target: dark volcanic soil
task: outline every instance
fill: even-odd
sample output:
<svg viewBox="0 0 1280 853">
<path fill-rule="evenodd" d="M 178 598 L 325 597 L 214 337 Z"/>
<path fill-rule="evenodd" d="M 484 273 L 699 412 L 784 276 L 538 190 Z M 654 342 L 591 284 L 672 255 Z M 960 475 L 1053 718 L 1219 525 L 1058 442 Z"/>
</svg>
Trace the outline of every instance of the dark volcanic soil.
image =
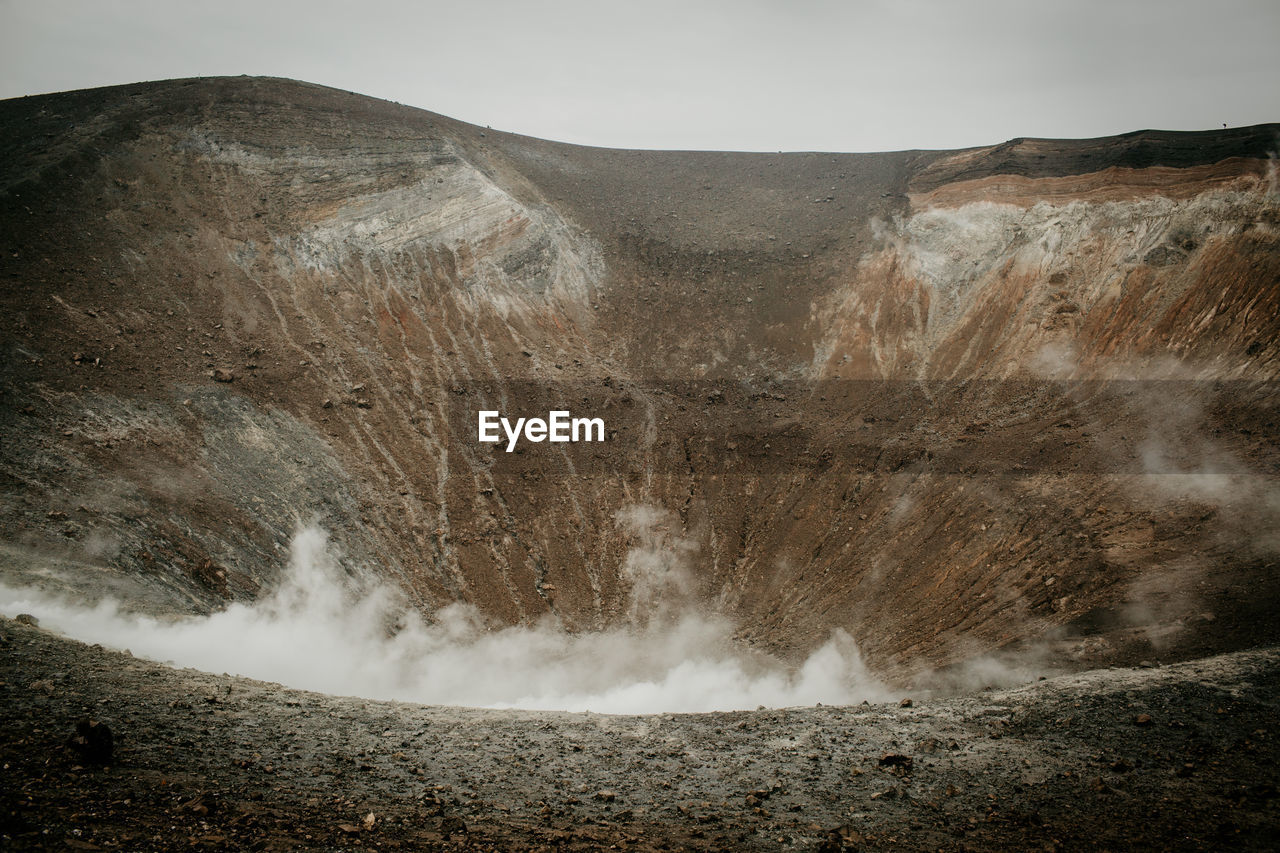
<svg viewBox="0 0 1280 853">
<path fill-rule="evenodd" d="M 1102 670 L 1044 681 L 1024 688 L 912 703 L 693 715 L 615 716 L 414 706 L 306 693 L 252 680 L 171 669 L 4 620 L 0 658 L 4 844 L 10 849 L 90 849 L 789 850 L 1269 850 L 1280 828 L 1279 652 L 1266 649 L 1162 667 Z M 110 726 L 115 738 L 114 760 L 107 766 L 90 765 L 64 743 L 85 715 Z"/>
</svg>

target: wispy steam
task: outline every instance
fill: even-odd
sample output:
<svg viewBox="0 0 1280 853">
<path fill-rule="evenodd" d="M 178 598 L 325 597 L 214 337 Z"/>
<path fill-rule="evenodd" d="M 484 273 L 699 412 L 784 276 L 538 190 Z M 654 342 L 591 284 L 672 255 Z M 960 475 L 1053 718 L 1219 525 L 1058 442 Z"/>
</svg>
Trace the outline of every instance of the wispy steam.
<svg viewBox="0 0 1280 853">
<path fill-rule="evenodd" d="M 490 629 L 474 608 L 456 603 L 435 613 L 429 623 L 411 609 L 399 591 L 382 584 L 357 584 L 343 574 L 328 552 L 326 533 L 313 527 L 296 534 L 286 577 L 275 591 L 252 605 L 234 604 L 210 616 L 163 621 L 124 612 L 114 600 L 91 606 L 58 600 L 33 589 L 0 588 L 0 611 L 9 616 L 24 612 L 38 616 L 42 625 L 84 641 L 128 649 L 141 657 L 217 672 L 224 671 L 322 692 L 436 704 L 596 711 L 610 713 L 684 712 L 841 703 L 889 697 L 867 673 L 852 639 L 841 630 L 793 671 L 770 657 L 746 651 L 732 641 L 732 627 L 726 620 L 696 614 L 687 604 L 688 579 L 681 557 L 691 546 L 661 529 L 662 516 L 644 507 L 625 512 L 619 519 L 639 540 L 623 567 L 636 589 L 633 625 L 600 632 L 571 635 L 551 620 L 538 625 Z"/>
<path fill-rule="evenodd" d="M 685 561 L 695 548 L 695 543 L 672 533 L 672 521 L 667 513 L 647 505 L 631 505 L 618 512 L 617 521 L 634 540 L 622 566 L 622 576 L 631 583 L 629 615 L 633 624 L 646 625 L 684 616 L 688 608 L 693 579 Z"/>
</svg>

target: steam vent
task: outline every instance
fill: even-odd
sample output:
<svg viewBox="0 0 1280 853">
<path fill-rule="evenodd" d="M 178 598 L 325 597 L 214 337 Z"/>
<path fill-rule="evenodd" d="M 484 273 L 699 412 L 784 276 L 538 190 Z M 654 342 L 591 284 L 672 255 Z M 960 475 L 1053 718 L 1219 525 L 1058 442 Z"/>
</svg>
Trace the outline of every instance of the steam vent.
<svg viewBox="0 0 1280 853">
<path fill-rule="evenodd" d="M 0 845 L 17 850 L 920 850 L 1269 849 L 1280 829 L 1280 619 L 1280 125 L 1076 140 L 1018 139 L 977 149 L 868 154 L 671 152 L 585 148 L 484 129 L 409 107 L 296 81 L 242 77 L 168 81 L 0 101 L 0 744 Z M 510 441 L 496 418 L 549 420 L 552 413 L 601 422 L 574 441 L 539 440 L 532 427 Z M 486 411 L 500 440 L 480 441 Z"/>
</svg>

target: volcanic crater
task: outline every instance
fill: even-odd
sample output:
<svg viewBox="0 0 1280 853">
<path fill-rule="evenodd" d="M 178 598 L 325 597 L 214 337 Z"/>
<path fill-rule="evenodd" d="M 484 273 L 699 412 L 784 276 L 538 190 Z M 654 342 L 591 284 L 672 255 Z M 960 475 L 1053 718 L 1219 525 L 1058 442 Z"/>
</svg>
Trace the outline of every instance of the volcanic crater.
<svg viewBox="0 0 1280 853">
<path fill-rule="evenodd" d="M 1266 849 L 1276 833 L 1280 403 L 1280 125 L 1075 140 L 1018 139 L 977 149 L 869 154 L 628 151 L 571 146 L 473 126 L 410 107 L 296 81 L 247 77 L 176 80 L 0 101 L 0 321 L 5 329 L 0 376 L 0 582 L 3 622 L 3 838 L 16 849 L 1030 849 Z M 278 606 L 298 574 L 300 541 L 322 529 L 336 610 L 373 614 L 379 636 L 437 637 L 464 608 L 466 637 L 557 638 L 540 653 L 599 654 L 620 637 L 669 637 L 695 617 L 725 654 L 796 687 L 813 667 L 859 682 L 820 704 L 798 687 L 767 707 L 660 708 L 630 715 L 450 707 L 452 694 L 334 696 L 279 684 L 162 665 L 169 658 L 80 643 L 91 606 L 110 600 L 136 624 L 190 625 Z M 478 412 L 522 417 L 562 410 L 605 422 L 600 442 L 492 444 L 477 440 Z M 107 761 L 74 739 L 82 717 L 115 733 Z"/>
</svg>

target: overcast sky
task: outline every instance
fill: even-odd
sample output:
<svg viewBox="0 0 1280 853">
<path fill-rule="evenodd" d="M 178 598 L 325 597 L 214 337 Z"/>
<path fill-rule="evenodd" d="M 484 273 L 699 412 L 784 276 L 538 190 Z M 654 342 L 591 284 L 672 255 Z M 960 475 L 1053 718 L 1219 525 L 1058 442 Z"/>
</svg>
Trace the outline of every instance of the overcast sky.
<svg viewBox="0 0 1280 853">
<path fill-rule="evenodd" d="M 1088 137 L 1145 128 L 1200 129 L 1280 121 L 1280 0 L 848 0 L 657 0 L 524 0 L 455 0 L 451 2 L 370 0 L 0 0 L 0 97 L 178 77 L 251 74 L 301 79 L 410 104 L 479 124 L 557 140 L 612 147 L 848 151 L 965 147 L 1021 136 Z"/>
</svg>

